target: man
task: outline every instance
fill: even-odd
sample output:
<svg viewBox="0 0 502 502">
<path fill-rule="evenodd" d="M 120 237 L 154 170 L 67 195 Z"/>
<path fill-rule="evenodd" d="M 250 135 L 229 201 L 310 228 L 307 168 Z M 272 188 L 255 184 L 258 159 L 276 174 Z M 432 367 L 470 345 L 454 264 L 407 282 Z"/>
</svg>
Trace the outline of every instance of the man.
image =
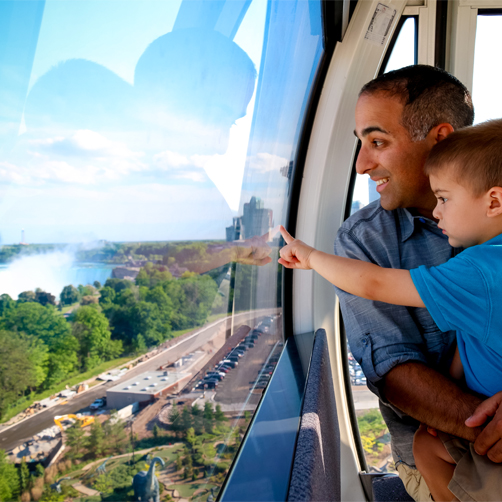
<svg viewBox="0 0 502 502">
<path fill-rule="evenodd" d="M 466 87 L 446 72 L 428 66 L 416 65 L 386 74 L 366 84 L 361 91 L 356 108 L 356 135 L 362 143 L 356 166 L 358 174 L 368 174 L 375 183 L 381 199 L 360 210 L 341 226 L 335 244 L 335 254 L 372 262 L 384 267 L 411 269 L 421 265 L 434 266 L 444 262 L 461 250 L 452 249 L 431 215 L 436 201 L 423 170 L 424 162 L 433 146 L 455 130 L 472 124 L 474 115 L 471 99 Z M 337 290 L 351 350 L 363 369 L 370 388 L 380 399 L 380 407 L 392 437 L 392 449 L 397 468 L 408 492 L 417 500 L 431 498 L 427 488 L 415 468 L 412 449 L 413 436 L 420 422 L 449 433 L 473 441 L 478 452 L 485 453 L 494 461 L 502 462 L 502 443 L 494 430 L 467 427 L 464 422 L 481 403 L 481 399 L 462 389 L 446 376 L 453 353 L 455 336 L 453 332 L 441 333 L 425 309 L 402 307 L 361 299 Z"/>
</svg>

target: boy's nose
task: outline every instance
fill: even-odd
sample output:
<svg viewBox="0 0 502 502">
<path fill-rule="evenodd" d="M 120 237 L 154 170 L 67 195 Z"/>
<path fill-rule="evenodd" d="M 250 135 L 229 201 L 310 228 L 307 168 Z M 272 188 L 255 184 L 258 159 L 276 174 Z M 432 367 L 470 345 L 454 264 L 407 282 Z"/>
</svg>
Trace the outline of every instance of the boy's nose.
<svg viewBox="0 0 502 502">
<path fill-rule="evenodd" d="M 438 220 L 440 220 L 441 219 L 440 214 L 441 214 L 438 208 L 438 206 L 436 206 L 433 211 L 433 217 Z"/>
</svg>

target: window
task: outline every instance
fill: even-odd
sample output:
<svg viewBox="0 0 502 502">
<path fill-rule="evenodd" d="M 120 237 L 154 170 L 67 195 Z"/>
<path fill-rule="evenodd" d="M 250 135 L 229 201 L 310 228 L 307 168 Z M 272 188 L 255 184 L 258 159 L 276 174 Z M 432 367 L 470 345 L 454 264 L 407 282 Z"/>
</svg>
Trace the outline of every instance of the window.
<svg viewBox="0 0 502 502">
<path fill-rule="evenodd" d="M 2 34 L 0 102 L 3 117 L 0 132 L 1 162 L 0 334 L 21 375 L 0 405 L 0 417 L 4 422 L 37 400 L 45 399 L 49 407 L 63 399 L 48 398 L 91 378 L 91 388 L 76 401 L 68 400 L 69 413 L 83 412 L 96 398 L 107 397 L 104 413 L 96 410 L 93 430 L 106 429 L 101 446 L 80 448 L 75 442 L 65 454 L 68 461 L 93 460 L 93 478 L 79 479 L 86 486 L 127 498 L 130 494 L 130 476 L 145 468 L 145 460 L 133 451 L 158 446 L 155 454 L 174 466 L 164 489 L 179 491 L 184 498 L 216 496 L 282 350 L 278 237 L 272 230 L 285 220 L 290 171 L 309 96 L 323 50 L 320 2 L 286 1 L 217 2 L 136 0 L 47 2 L 1 2 L 0 14 L 10 28 Z M 2 433 L 6 450 L 24 441 L 22 432 Z M 112 409 L 121 410 L 120 428 L 107 419 Z M 127 460 L 109 459 L 104 469 L 104 459 L 128 451 Z M 111 383 L 93 388 L 97 376 Z M 66 486 L 69 498 L 79 494 Z M 147 377 L 154 384 L 139 384 Z"/>
<path fill-rule="evenodd" d="M 472 97 L 475 109 L 475 124 L 488 120 L 502 117 L 502 101 L 500 98 L 500 90 L 497 84 L 500 80 L 502 76 L 502 71 L 498 65 L 493 63 L 493 51 L 498 45 L 497 38 L 502 28 L 502 13 L 485 15 L 481 9 L 477 17 L 476 39 L 475 44 Z"/>
</svg>

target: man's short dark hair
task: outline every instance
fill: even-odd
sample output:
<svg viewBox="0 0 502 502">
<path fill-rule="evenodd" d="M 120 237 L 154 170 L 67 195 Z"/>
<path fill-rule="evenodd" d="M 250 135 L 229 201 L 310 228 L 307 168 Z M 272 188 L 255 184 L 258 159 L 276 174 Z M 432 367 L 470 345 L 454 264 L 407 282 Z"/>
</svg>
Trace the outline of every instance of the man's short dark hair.
<svg viewBox="0 0 502 502">
<path fill-rule="evenodd" d="M 474 196 L 480 196 L 492 188 L 502 186 L 502 119 L 489 121 L 454 132 L 433 147 L 425 164 L 425 172 L 428 176 L 443 172 L 453 176 L 454 181 L 472 191 Z"/>
<path fill-rule="evenodd" d="M 401 123 L 408 131 L 413 141 L 423 140 L 434 127 L 442 123 L 450 123 L 455 130 L 472 125 L 474 118 L 474 111 L 470 94 L 466 87 L 456 78 L 445 71 L 428 65 L 413 65 L 384 74 L 366 84 L 361 90 L 359 96 L 383 93 L 400 100 L 404 106 Z"/>
</svg>

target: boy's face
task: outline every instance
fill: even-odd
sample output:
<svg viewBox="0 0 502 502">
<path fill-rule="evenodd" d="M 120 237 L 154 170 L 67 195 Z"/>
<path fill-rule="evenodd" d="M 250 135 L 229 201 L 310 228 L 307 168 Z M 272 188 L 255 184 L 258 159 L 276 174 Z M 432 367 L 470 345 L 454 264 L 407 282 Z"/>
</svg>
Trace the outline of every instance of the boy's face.
<svg viewBox="0 0 502 502">
<path fill-rule="evenodd" d="M 494 236 L 490 234 L 490 222 L 487 216 L 487 205 L 485 195 L 475 196 L 470 189 L 454 181 L 453 176 L 449 174 L 450 168 L 446 167 L 441 173 L 430 175 L 430 181 L 431 187 L 437 199 L 437 203 L 432 215 L 438 220 L 438 226 L 448 238 L 449 244 L 454 247 L 468 247 L 481 244 Z"/>
</svg>

